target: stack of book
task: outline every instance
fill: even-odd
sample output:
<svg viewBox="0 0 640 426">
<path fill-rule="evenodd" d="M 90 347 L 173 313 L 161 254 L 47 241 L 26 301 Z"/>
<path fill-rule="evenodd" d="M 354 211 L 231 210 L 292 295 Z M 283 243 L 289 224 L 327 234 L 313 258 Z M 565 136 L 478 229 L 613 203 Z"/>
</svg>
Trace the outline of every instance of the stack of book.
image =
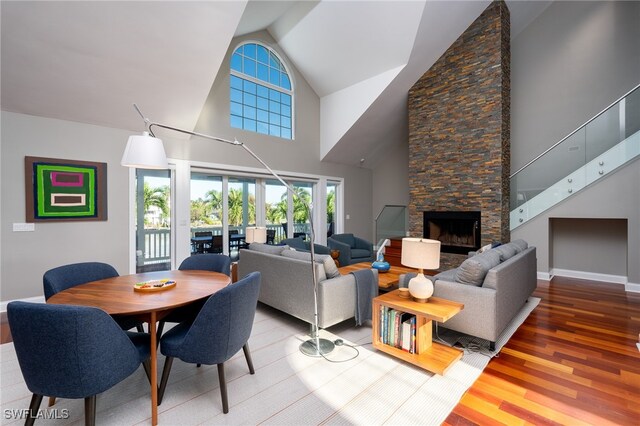
<svg viewBox="0 0 640 426">
<path fill-rule="evenodd" d="M 382 343 L 392 346 L 410 353 L 415 353 L 416 327 L 416 317 L 412 314 L 403 312 L 384 306 L 380 306 L 380 322 L 379 326 L 380 334 L 379 338 Z"/>
</svg>

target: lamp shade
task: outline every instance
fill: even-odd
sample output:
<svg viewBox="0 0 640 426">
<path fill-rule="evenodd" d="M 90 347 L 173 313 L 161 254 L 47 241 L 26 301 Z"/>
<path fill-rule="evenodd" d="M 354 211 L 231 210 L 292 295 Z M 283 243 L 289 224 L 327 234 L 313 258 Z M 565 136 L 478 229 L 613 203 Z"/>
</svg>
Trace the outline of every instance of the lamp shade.
<svg viewBox="0 0 640 426">
<path fill-rule="evenodd" d="M 247 227 L 245 231 L 245 243 L 266 243 L 267 239 L 267 232 L 266 228 L 262 227 Z"/>
<path fill-rule="evenodd" d="M 150 136 L 148 132 L 143 132 L 143 135 L 133 135 L 129 137 L 121 162 L 122 166 L 146 169 L 168 169 L 169 167 L 162 141 L 158 138 Z"/>
<path fill-rule="evenodd" d="M 437 240 L 424 239 L 418 238 L 402 238 L 402 250 L 401 261 L 402 265 L 409 267 L 421 269 L 438 269 L 440 260 L 440 250 L 441 242 Z"/>
</svg>

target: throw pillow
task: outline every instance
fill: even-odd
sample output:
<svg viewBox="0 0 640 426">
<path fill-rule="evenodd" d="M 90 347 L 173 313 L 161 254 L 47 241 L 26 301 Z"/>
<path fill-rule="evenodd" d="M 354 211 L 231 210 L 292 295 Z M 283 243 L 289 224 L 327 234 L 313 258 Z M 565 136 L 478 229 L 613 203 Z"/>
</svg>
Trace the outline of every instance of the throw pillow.
<svg viewBox="0 0 640 426">
<path fill-rule="evenodd" d="M 455 274 L 455 278 L 456 282 L 478 286 L 481 286 L 488 271 L 500 263 L 500 254 L 493 249 L 467 259 L 466 259 L 457 270 Z"/>
<path fill-rule="evenodd" d="M 517 250 L 513 245 L 509 244 L 506 244 L 499 246 L 492 249 L 492 251 L 494 251 L 498 253 L 500 257 L 500 262 L 502 262 L 512 257 L 517 254 Z"/>
<path fill-rule="evenodd" d="M 515 246 L 518 253 L 519 253 L 527 249 L 528 247 L 528 243 L 522 239 L 517 239 L 509 243 Z"/>
<path fill-rule="evenodd" d="M 260 243 L 251 243 L 249 246 L 249 250 L 270 254 L 276 255 L 280 255 L 284 250 L 289 250 L 289 246 L 285 245 L 272 245 Z"/>
<path fill-rule="evenodd" d="M 327 278 L 333 278 L 341 275 L 338 270 L 331 256 L 327 255 L 315 255 L 315 260 L 317 264 L 322 264 Z M 281 256 L 296 259 L 310 261 L 311 257 L 310 252 L 303 252 L 291 250 L 287 250 L 282 252 Z"/>
</svg>

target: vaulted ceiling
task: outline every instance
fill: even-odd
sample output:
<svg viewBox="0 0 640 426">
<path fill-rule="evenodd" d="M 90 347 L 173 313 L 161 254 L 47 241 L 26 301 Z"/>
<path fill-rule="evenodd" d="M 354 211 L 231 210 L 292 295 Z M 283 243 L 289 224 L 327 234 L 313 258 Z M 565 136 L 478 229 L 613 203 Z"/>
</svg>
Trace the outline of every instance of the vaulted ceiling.
<svg viewBox="0 0 640 426">
<path fill-rule="evenodd" d="M 58 2 L 1 2 L 1 101 L 3 110 L 132 130 L 142 130 L 143 124 L 131 106 L 134 101 L 144 106 L 144 113 L 158 121 L 193 130 L 233 36 L 266 29 L 321 99 L 321 147 L 318 155 L 323 160 L 374 167 L 388 148 L 406 139 L 406 100 L 408 89 L 438 58 L 489 4 L 489 0 L 471 1 L 256 1 Z M 549 5 L 550 1 L 511 1 L 512 37 L 525 27 Z"/>
</svg>

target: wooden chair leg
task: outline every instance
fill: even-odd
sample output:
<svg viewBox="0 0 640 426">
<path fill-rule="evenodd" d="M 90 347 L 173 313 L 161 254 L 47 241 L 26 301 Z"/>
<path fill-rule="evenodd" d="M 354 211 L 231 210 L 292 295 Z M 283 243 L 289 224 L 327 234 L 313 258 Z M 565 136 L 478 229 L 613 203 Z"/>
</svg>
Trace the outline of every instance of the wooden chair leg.
<svg viewBox="0 0 640 426">
<path fill-rule="evenodd" d="M 56 397 L 49 397 L 48 406 L 48 407 L 52 407 L 55 403 L 56 401 Z"/>
<path fill-rule="evenodd" d="M 25 426 L 29 426 L 33 425 L 37 416 L 39 408 L 43 399 L 43 395 L 39 395 L 34 393 L 32 396 L 26 421 L 25 422 Z"/>
<path fill-rule="evenodd" d="M 96 406 L 96 401 L 97 399 L 95 395 L 85 398 L 84 402 L 85 408 L 85 426 L 95 426 Z"/>
<path fill-rule="evenodd" d="M 255 374 L 254 366 L 253 365 L 251 355 L 249 350 L 248 343 L 245 343 L 244 347 L 243 345 L 243 350 L 246 360 L 250 373 L 251 374 Z"/>
<path fill-rule="evenodd" d="M 173 357 L 166 357 L 162 375 L 158 392 L 158 406 L 161 404 L 165 391 L 173 361 Z"/>
<path fill-rule="evenodd" d="M 138 324 L 137 326 L 136 324 L 136 328 L 137 332 L 144 333 L 144 329 L 142 324 Z"/>
<path fill-rule="evenodd" d="M 224 363 L 219 363 L 221 364 L 217 364 L 219 380 L 221 395 L 223 409 L 223 413 L 228 413 L 229 409 L 228 404 L 228 400 L 226 382 L 224 370 Z"/>
</svg>

